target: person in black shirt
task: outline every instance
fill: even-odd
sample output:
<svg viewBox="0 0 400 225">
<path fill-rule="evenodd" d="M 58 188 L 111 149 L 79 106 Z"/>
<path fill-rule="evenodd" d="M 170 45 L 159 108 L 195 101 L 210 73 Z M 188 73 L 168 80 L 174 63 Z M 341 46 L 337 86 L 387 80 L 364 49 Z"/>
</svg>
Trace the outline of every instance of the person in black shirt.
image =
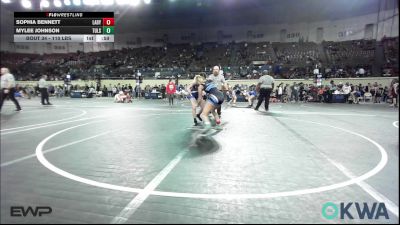
<svg viewBox="0 0 400 225">
<path fill-rule="evenodd" d="M 108 93 L 108 91 L 106 85 L 103 85 L 102 93 L 102 97 L 107 97 Z"/>
<path fill-rule="evenodd" d="M 190 101 L 192 105 L 192 114 L 194 122 L 195 125 L 199 125 L 197 120 L 198 118 L 201 122 L 202 120 L 200 116 L 201 111 L 204 106 L 204 102 L 205 103 L 202 96 L 203 93 L 200 91 L 199 93 L 199 89 L 200 83 L 197 82 L 202 81 L 202 80 L 195 76 L 194 80 L 193 81 L 187 88 L 187 90 L 189 94 L 187 97 Z M 197 113 L 197 109 L 199 109 L 198 111 Z"/>
<path fill-rule="evenodd" d="M 160 89 L 162 97 L 162 99 L 165 99 L 166 95 L 166 86 L 163 84 L 162 84 Z"/>
<path fill-rule="evenodd" d="M 386 103 L 388 98 L 389 92 L 389 88 L 386 86 L 385 85 L 383 92 L 383 102 Z"/>
<path fill-rule="evenodd" d="M 382 86 L 382 84 L 379 84 L 376 95 L 376 99 L 377 103 L 380 103 L 384 92 L 384 90 Z"/>
</svg>

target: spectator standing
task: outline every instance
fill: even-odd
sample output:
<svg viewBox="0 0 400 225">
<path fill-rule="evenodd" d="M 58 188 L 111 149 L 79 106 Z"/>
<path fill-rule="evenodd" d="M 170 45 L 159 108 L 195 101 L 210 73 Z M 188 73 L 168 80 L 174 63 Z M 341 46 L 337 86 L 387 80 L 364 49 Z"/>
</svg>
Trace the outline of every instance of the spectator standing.
<svg viewBox="0 0 400 225">
<path fill-rule="evenodd" d="M 166 90 L 167 96 L 169 101 L 169 105 L 172 106 L 173 106 L 174 102 L 173 104 L 174 97 L 176 90 L 176 86 L 174 82 L 173 83 L 172 79 L 169 79 L 169 82 L 167 83 Z"/>
<path fill-rule="evenodd" d="M 392 104 L 390 106 L 394 107 L 398 107 L 398 103 L 399 87 L 399 83 L 398 79 L 394 79 L 391 84 L 391 91 L 390 91 L 392 99 Z"/>
<path fill-rule="evenodd" d="M 386 86 L 385 85 L 383 92 L 383 102 L 386 103 L 389 95 L 389 88 Z"/>
<path fill-rule="evenodd" d="M 109 86 L 107 90 L 108 90 L 108 97 L 113 97 L 113 88 L 111 84 L 109 84 Z"/>
<path fill-rule="evenodd" d="M 283 90 L 283 86 L 282 88 L 283 83 L 280 83 L 278 87 L 277 95 L 279 102 L 282 102 Z"/>
<path fill-rule="evenodd" d="M 166 97 L 166 87 L 163 83 L 160 88 L 161 94 L 162 95 L 162 99 L 165 99 Z"/>
<path fill-rule="evenodd" d="M 112 89 L 112 97 L 114 97 L 117 93 L 118 90 L 116 86 L 114 84 L 114 87 Z"/>
<path fill-rule="evenodd" d="M 298 102 L 299 98 L 299 87 L 295 81 L 294 83 L 291 87 L 291 98 L 290 96 L 291 101 L 295 100 L 296 104 Z"/>
</svg>

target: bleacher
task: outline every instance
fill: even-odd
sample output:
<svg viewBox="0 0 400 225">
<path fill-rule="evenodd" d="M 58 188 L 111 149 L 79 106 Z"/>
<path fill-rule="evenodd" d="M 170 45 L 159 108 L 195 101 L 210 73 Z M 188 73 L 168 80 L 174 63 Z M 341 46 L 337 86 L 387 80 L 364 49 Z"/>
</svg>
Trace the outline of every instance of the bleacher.
<svg viewBox="0 0 400 225">
<path fill-rule="evenodd" d="M 333 42 L 324 42 L 323 45 L 328 57 L 328 60 L 333 64 L 353 65 L 370 63 L 372 64 L 374 62 L 376 43 L 374 40 L 351 40 L 353 41 Z"/>
<path fill-rule="evenodd" d="M 273 48 L 276 54 L 277 59 L 284 62 L 289 65 L 300 66 L 307 66 L 316 62 L 320 59 L 320 55 L 318 49 L 318 44 L 311 42 L 305 42 L 301 43 L 295 42 L 290 43 L 273 43 Z"/>
<path fill-rule="evenodd" d="M 399 38 L 397 37 L 395 38 L 385 38 L 382 40 L 382 44 L 384 51 L 384 58 L 385 62 L 383 70 L 387 70 L 390 75 L 390 73 L 394 74 L 398 74 L 399 68 Z"/>
<path fill-rule="evenodd" d="M 103 78 L 126 78 L 133 79 L 133 74 L 140 70 L 144 77 L 160 79 L 181 75 L 183 79 L 193 77 L 194 74 L 201 72 L 209 72 L 214 65 L 221 65 L 232 79 L 241 79 L 251 77 L 256 69 L 259 73 L 260 65 L 253 65 L 252 62 L 257 61 L 265 62 L 272 67 L 281 66 L 283 72 L 280 77 L 287 78 L 299 78 L 310 75 L 316 64 L 321 64 L 325 68 L 336 70 L 341 69 L 345 72 L 335 73 L 329 75 L 348 77 L 354 76 L 359 68 L 363 68 L 368 71 L 368 75 L 374 75 L 370 72 L 375 60 L 376 40 L 354 40 L 341 42 L 325 42 L 318 44 L 311 42 L 271 43 L 266 42 L 254 43 L 248 43 L 244 42 L 223 44 L 211 43 L 205 43 L 198 45 L 181 44 L 177 45 L 172 44 L 162 47 L 125 48 L 120 50 L 84 53 L 80 52 L 64 54 L 46 54 L 42 55 L 34 54 L 9 53 L 1 52 L 2 66 L 8 67 L 16 76 L 18 80 L 36 80 L 43 74 L 49 75 L 50 79 L 60 79 L 68 73 L 73 75 L 74 79 L 90 79 L 100 74 Z M 385 38 L 382 42 L 386 64 L 383 69 L 390 69 L 390 75 L 394 76 L 398 75 L 398 38 Z"/>
</svg>

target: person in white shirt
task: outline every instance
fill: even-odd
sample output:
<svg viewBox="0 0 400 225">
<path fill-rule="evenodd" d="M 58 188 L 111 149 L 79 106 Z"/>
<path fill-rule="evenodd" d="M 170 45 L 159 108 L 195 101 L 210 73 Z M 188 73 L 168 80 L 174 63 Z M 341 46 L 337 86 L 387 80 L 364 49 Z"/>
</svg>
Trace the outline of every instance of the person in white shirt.
<svg viewBox="0 0 400 225">
<path fill-rule="evenodd" d="M 359 76 L 362 77 L 364 76 L 365 72 L 366 71 L 362 68 L 359 68 L 358 73 Z"/>
<path fill-rule="evenodd" d="M 16 84 L 14 76 L 10 73 L 8 68 L 1 68 L 1 80 L 0 85 L 1 89 L 0 94 L 0 112 L 4 101 L 7 97 L 8 96 L 9 97 L 11 101 L 13 101 L 16 106 L 16 111 L 20 111 L 22 110 L 20 106 L 18 101 L 16 100 L 14 95 L 16 91 Z"/>
<path fill-rule="evenodd" d="M 47 79 L 47 75 L 43 75 L 39 81 L 39 83 L 38 84 L 41 95 L 41 104 L 44 105 L 52 105 L 49 101 L 48 89 L 48 85 L 46 79 Z M 47 103 L 44 102 L 46 101 Z"/>
<path fill-rule="evenodd" d="M 313 71 L 313 73 L 315 76 L 319 74 L 319 69 L 317 68 L 316 67 Z"/>
<path fill-rule="evenodd" d="M 223 93 L 228 90 L 227 82 L 226 81 L 223 75 L 223 71 L 222 73 L 219 66 L 214 66 L 213 69 L 212 74 L 207 78 L 210 80 L 217 86 L 218 90 L 222 92 Z M 217 112 L 220 118 L 221 116 L 221 106 L 220 104 L 217 108 Z M 225 93 L 224 95 L 224 100 L 225 98 Z"/>
<path fill-rule="evenodd" d="M 351 87 L 348 82 L 342 87 L 344 88 L 342 88 L 344 95 L 345 93 L 345 102 L 347 102 L 351 92 Z"/>
<path fill-rule="evenodd" d="M 108 92 L 108 97 L 112 97 L 113 95 L 113 88 L 111 84 L 109 84 L 109 86 L 107 90 Z"/>
<path fill-rule="evenodd" d="M 117 93 L 117 88 L 115 85 L 112 89 L 113 98 Z"/>
<path fill-rule="evenodd" d="M 272 91 L 274 88 L 274 80 L 272 76 L 268 75 L 268 71 L 264 70 L 266 71 L 263 71 L 263 76 L 259 78 L 259 80 L 256 88 L 257 92 L 259 92 L 258 102 L 255 108 L 255 110 L 258 110 L 264 100 L 265 100 L 265 111 L 269 111 L 269 103 L 270 95 Z"/>
<path fill-rule="evenodd" d="M 228 83 L 227 87 L 228 85 L 228 95 L 229 95 L 231 99 L 228 104 L 229 105 L 236 106 L 237 96 L 237 94 L 239 91 L 240 93 L 239 88 L 231 87 Z"/>
<path fill-rule="evenodd" d="M 282 85 L 284 84 L 282 82 L 278 87 L 278 98 L 279 102 L 282 102 L 283 89 Z"/>
</svg>

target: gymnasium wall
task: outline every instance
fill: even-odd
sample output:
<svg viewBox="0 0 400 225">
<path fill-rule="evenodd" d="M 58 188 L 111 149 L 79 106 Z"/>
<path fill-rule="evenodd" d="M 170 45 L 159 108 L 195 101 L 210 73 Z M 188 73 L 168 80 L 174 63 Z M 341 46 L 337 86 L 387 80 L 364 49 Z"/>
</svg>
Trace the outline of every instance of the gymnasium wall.
<svg viewBox="0 0 400 225">
<path fill-rule="evenodd" d="M 333 79 L 336 84 L 340 82 L 344 83 L 348 82 L 357 85 L 361 83 L 362 85 L 366 85 L 369 83 L 373 84 L 375 81 L 384 86 L 389 86 L 394 77 L 371 77 L 369 78 L 337 78 Z M 117 85 L 119 83 L 122 85 L 129 85 L 135 86 L 135 80 L 102 80 L 101 83 L 102 87 L 104 84 L 108 88 L 109 84 L 113 85 Z M 299 83 L 301 82 L 306 84 L 310 84 L 314 82 L 313 80 L 297 79 L 276 79 L 275 84 L 276 86 L 281 83 L 287 84 L 292 84 L 295 82 Z M 144 88 L 148 84 L 152 86 L 157 85 L 163 84 L 167 84 L 168 80 L 144 80 L 140 87 Z M 256 84 L 258 80 L 230 80 L 227 82 L 231 85 L 240 84 L 245 84 L 249 85 Z M 92 83 L 95 87 L 96 81 L 71 81 L 72 85 L 76 85 L 83 86 L 86 84 L 91 85 Z M 22 86 L 29 85 L 36 85 L 38 82 L 30 81 L 17 81 L 18 84 Z M 47 81 L 54 85 L 63 85 L 63 81 Z M 193 80 L 179 80 L 179 84 L 188 84 Z M 329 84 L 332 79 L 325 79 L 322 84 L 325 85 Z"/>
</svg>

